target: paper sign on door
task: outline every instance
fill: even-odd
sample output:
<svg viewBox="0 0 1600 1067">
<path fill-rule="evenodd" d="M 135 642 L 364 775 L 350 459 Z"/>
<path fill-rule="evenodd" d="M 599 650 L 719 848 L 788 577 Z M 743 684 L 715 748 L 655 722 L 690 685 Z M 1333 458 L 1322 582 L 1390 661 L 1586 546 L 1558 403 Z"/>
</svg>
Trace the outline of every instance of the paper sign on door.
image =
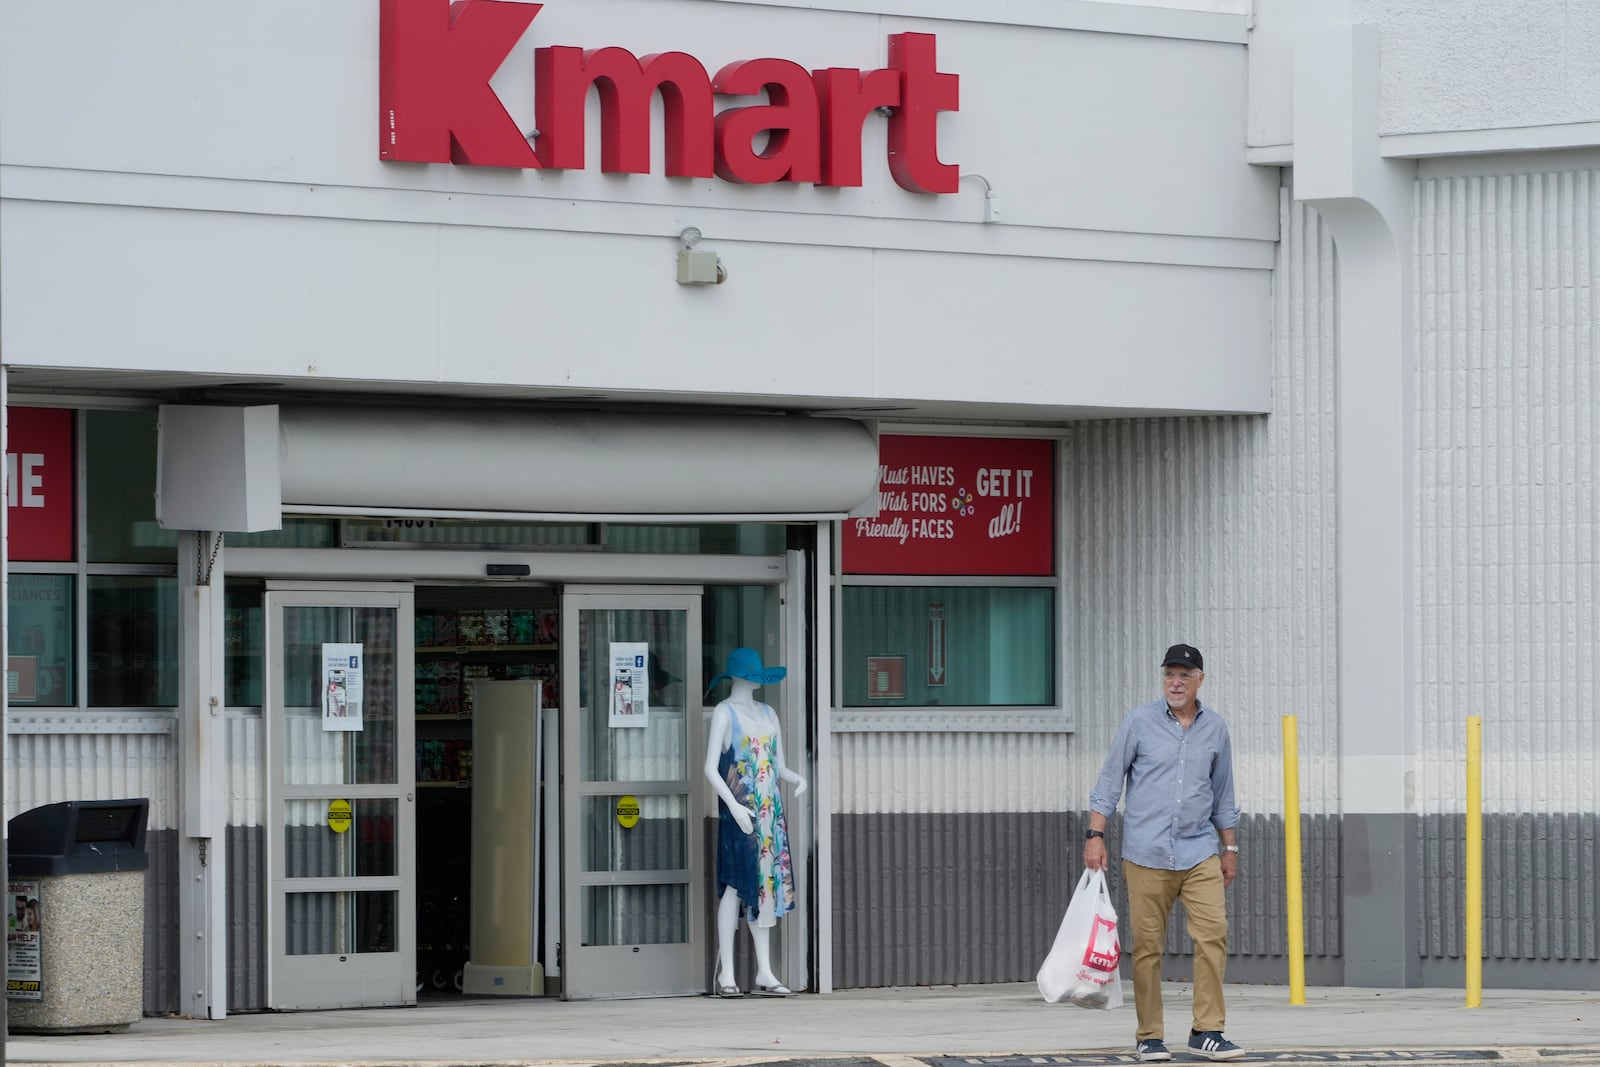
<svg viewBox="0 0 1600 1067">
<path fill-rule="evenodd" d="M 324 731 L 347 731 L 358 732 L 363 730 L 363 649 L 360 643 L 324 643 L 322 647 L 322 722 Z"/>
</svg>

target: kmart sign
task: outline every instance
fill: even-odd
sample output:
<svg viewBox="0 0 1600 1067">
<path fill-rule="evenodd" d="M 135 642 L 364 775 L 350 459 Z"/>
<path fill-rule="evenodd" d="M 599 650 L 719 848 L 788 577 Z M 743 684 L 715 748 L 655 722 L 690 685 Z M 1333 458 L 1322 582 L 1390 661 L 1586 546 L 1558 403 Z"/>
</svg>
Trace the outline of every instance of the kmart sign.
<svg viewBox="0 0 1600 1067">
<path fill-rule="evenodd" d="M 585 111 L 591 86 L 598 92 L 601 111 L 600 170 L 610 173 L 649 174 L 651 102 L 659 92 L 664 109 L 664 172 L 669 176 L 751 183 L 791 182 L 843 187 L 863 184 L 862 130 L 875 109 L 888 109 L 887 167 L 900 187 L 919 193 L 954 193 L 960 168 L 938 160 L 938 115 L 959 110 L 959 76 L 937 71 L 935 35 L 904 32 L 888 36 L 888 66 L 871 71 L 839 66 L 811 70 L 786 59 L 761 58 L 728 62 L 712 76 L 694 56 L 677 50 L 638 56 L 621 47 L 537 46 L 534 55 L 536 136 L 518 128 L 489 82 L 545 5 L 488 0 L 380 0 L 380 159 L 520 168 L 582 169 L 586 166 Z M 732 105 L 717 109 L 718 97 L 734 98 Z"/>
</svg>

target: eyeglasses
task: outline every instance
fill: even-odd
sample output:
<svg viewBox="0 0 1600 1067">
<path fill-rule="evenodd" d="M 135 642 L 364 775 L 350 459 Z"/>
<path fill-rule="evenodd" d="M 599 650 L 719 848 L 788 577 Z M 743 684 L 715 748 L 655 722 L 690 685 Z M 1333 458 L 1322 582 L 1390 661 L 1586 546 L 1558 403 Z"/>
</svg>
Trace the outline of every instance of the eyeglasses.
<svg viewBox="0 0 1600 1067">
<path fill-rule="evenodd" d="M 1176 680 L 1186 682 L 1192 682 L 1198 678 L 1202 672 L 1195 670 L 1165 670 L 1163 673 L 1164 678 L 1169 681 Z"/>
</svg>

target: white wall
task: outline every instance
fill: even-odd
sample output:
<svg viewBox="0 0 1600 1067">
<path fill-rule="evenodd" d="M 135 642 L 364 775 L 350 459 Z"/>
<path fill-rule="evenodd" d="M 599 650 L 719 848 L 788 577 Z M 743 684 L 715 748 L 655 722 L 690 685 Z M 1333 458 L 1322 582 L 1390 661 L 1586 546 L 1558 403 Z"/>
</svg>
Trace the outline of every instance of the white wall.
<svg viewBox="0 0 1600 1067">
<path fill-rule="evenodd" d="M 0 11 L 0 111 L 5 219 L 4 276 L 6 362 L 16 365 L 268 375 L 299 383 L 336 378 L 791 397 L 907 398 L 961 402 L 978 395 L 1042 404 L 1257 412 L 1268 408 L 1267 325 L 1275 180 L 1243 161 L 1245 58 L 1239 43 L 1163 36 L 693 0 L 558 0 L 546 4 L 494 83 L 519 122 L 532 128 L 532 48 L 553 42 L 692 52 L 710 71 L 730 60 L 772 54 L 810 65 L 883 66 L 887 33 L 937 32 L 940 68 L 962 76 L 962 111 L 940 120 L 941 157 L 985 178 L 1003 199 L 1004 223 L 982 224 L 982 182 L 965 179 L 957 196 L 906 194 L 887 176 L 883 119 L 867 122 L 865 188 L 752 187 L 660 176 L 639 176 L 599 174 L 594 100 L 587 171 L 541 172 L 381 163 L 376 156 L 377 5 L 277 0 L 217 5 L 180 0 L 129 7 L 109 0 L 76 0 Z M 727 286 L 685 289 L 672 281 L 678 231 L 696 225 L 731 272 Z M 1232 16 L 1149 10 L 1139 18 L 1218 21 Z"/>
<path fill-rule="evenodd" d="M 1282 719 L 1299 717 L 1301 810 L 1309 814 L 1338 813 L 1340 744 L 1336 587 L 1334 255 L 1330 237 L 1314 212 L 1290 200 L 1287 188 L 1281 194 L 1282 243 L 1275 276 L 1273 386 L 1277 405 L 1271 417 L 1107 420 L 1074 424 L 1065 447 L 1062 534 L 1065 539 L 1065 706 L 1076 724 L 1072 734 L 835 734 L 834 809 L 837 813 L 1082 811 L 1124 711 L 1159 696 L 1159 655 L 1173 641 L 1194 642 L 1207 657 L 1207 678 L 1201 698 L 1224 714 L 1234 738 L 1238 800 L 1249 815 L 1282 812 Z"/>
<path fill-rule="evenodd" d="M 1229 724 L 1235 747 L 1236 792 L 1242 809 L 1251 814 L 1282 812 L 1282 717 L 1299 718 L 1302 811 L 1320 814 L 1338 810 L 1339 697 L 1337 679 L 1335 380 L 1333 249 L 1319 218 L 1282 192 L 1284 241 L 1276 274 L 1274 350 L 1275 413 L 1266 418 L 1107 421 L 1076 426 L 1065 450 L 1069 625 L 1067 646 L 1069 699 L 1078 727 L 1069 781 L 1076 808 L 1083 805 L 1124 711 L 1159 695 L 1159 655 L 1174 641 L 1194 643 L 1206 657 L 1207 677 L 1201 699 L 1218 709 Z"/>
<path fill-rule="evenodd" d="M 1600 151 L 1566 158 L 1501 158 L 1492 165 L 1426 164 L 1418 184 L 1418 483 L 1416 603 L 1418 613 L 1419 805 L 1425 813 L 1459 812 L 1465 804 L 1465 718 L 1484 718 L 1484 799 L 1487 812 L 1546 814 L 1593 813 L 1600 798 L 1600 735 L 1593 710 L 1600 628 L 1600 389 L 1595 355 L 1600 333 Z"/>
<path fill-rule="evenodd" d="M 1292 55 L 1297 34 L 1320 25 L 1338 22 L 1380 25 L 1382 46 L 1380 128 L 1385 137 L 1495 130 L 1523 130 L 1522 137 L 1539 136 L 1541 148 L 1595 143 L 1600 110 L 1600 5 L 1590 0 L 1290 0 L 1256 0 L 1256 17 L 1250 40 L 1249 144 L 1256 146 L 1292 144 Z M 1533 134 L 1528 128 L 1579 126 Z"/>
</svg>

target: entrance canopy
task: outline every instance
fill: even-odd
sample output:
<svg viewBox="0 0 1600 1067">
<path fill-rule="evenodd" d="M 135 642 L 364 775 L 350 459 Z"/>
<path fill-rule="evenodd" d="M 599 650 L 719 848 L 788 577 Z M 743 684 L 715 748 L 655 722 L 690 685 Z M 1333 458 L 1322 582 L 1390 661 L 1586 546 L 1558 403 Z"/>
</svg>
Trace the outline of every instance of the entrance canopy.
<svg viewBox="0 0 1600 1067">
<path fill-rule="evenodd" d="M 317 407 L 164 405 L 160 410 L 157 519 L 164 528 L 248 532 L 279 528 L 283 514 L 418 515 L 568 521 L 638 520 L 658 516 L 707 521 L 820 520 L 876 512 L 877 462 L 876 434 L 868 424 L 852 420 L 763 415 L 582 414 L 505 411 Z"/>
</svg>

